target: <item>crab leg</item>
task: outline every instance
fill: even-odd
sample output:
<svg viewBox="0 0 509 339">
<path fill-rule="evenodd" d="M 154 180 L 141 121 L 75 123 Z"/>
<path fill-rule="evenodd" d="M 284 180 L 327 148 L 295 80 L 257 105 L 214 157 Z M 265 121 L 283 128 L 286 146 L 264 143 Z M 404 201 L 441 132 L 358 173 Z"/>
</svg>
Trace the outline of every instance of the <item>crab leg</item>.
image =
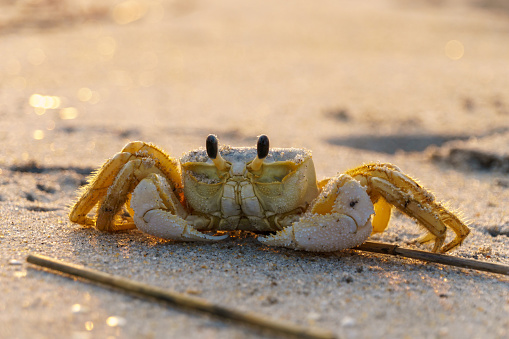
<svg viewBox="0 0 509 339">
<path fill-rule="evenodd" d="M 309 210 L 296 222 L 273 235 L 258 238 L 262 243 L 273 246 L 280 246 L 308 251 L 325 252 L 334 251 L 353 247 L 362 243 L 368 238 L 372 231 L 371 216 L 374 212 L 371 201 L 364 188 L 348 175 L 339 175 L 330 179 L 319 195 L 312 203 Z"/>
<path fill-rule="evenodd" d="M 367 164 L 346 172 L 367 187 L 367 191 L 373 202 L 376 202 L 375 211 L 381 211 L 379 216 L 375 216 L 374 223 L 379 231 L 384 231 L 390 217 L 390 204 L 416 220 L 430 232 L 417 240 L 422 243 L 434 240 L 433 252 L 446 252 L 461 244 L 470 231 L 466 225 L 456 216 L 435 200 L 434 196 L 422 187 L 414 180 L 400 171 L 396 166 L 389 164 Z M 455 238 L 444 246 L 448 226 L 456 233 Z"/>
<path fill-rule="evenodd" d="M 71 209 L 69 217 L 72 222 L 89 226 L 95 226 L 104 230 L 115 230 L 132 228 L 132 225 L 124 224 L 112 225 L 112 221 L 123 205 L 129 199 L 130 191 L 134 187 L 132 182 L 135 170 L 139 163 L 127 165 L 131 161 L 145 159 L 146 163 L 151 165 L 155 169 L 143 175 L 153 172 L 161 173 L 172 182 L 176 194 L 181 202 L 183 201 L 182 187 L 179 168 L 177 160 L 171 158 L 156 146 L 139 141 L 129 143 L 118 153 L 112 158 L 106 161 L 100 169 L 90 177 L 89 184 L 81 190 L 80 196 Z M 87 214 L 103 199 L 108 202 L 99 213 L 98 218 L 103 220 L 97 225 L 96 221 Z M 136 183 L 144 176 L 137 170 Z M 118 189 L 123 194 L 117 195 Z"/>
<path fill-rule="evenodd" d="M 123 223 L 115 219 L 116 215 L 120 212 L 121 208 L 126 204 L 130 194 L 139 181 L 152 173 L 163 174 L 158 168 L 154 166 L 153 161 L 146 159 L 135 159 L 129 161 L 119 172 L 112 184 L 108 189 L 108 193 L 100 205 L 97 212 L 96 228 L 105 231 L 112 231 L 130 229 L 136 227 L 131 223 Z"/>
<path fill-rule="evenodd" d="M 134 211 L 133 219 L 138 229 L 146 233 L 162 238 L 167 239 L 189 241 L 217 241 L 225 239 L 229 235 L 217 236 L 211 236 L 198 231 L 192 225 L 189 221 L 185 220 L 188 215 L 183 208 L 163 176 L 156 174 L 151 174 L 141 181 L 136 187 L 133 192 L 131 200 L 131 207 Z"/>
<path fill-rule="evenodd" d="M 106 161 L 103 165 L 89 180 L 89 184 L 81 189 L 80 196 L 71 209 L 69 216 L 71 222 L 89 226 L 95 226 L 95 220 L 87 216 L 87 215 L 102 197 L 106 195 L 109 187 L 113 182 L 119 170 L 132 156 L 132 154 L 125 152 L 118 153 L 112 158 Z"/>
</svg>

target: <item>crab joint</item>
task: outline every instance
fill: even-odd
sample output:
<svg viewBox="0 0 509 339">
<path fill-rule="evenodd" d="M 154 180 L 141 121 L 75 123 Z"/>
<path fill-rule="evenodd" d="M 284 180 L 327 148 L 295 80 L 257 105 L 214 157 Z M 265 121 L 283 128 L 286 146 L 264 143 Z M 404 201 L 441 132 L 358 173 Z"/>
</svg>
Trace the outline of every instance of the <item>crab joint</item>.
<svg viewBox="0 0 509 339">
<path fill-rule="evenodd" d="M 222 158 L 218 150 L 218 140 L 216 136 L 211 134 L 207 137 L 206 142 L 206 148 L 207 154 L 214 164 L 218 170 L 223 171 L 227 170 L 228 166 L 227 167 L 227 162 Z"/>
<path fill-rule="evenodd" d="M 257 157 L 252 161 L 251 165 L 251 169 L 254 171 L 258 171 L 261 167 L 265 158 L 267 157 L 269 150 L 269 140 L 267 136 L 266 135 L 262 135 L 258 137 L 257 148 Z"/>
</svg>

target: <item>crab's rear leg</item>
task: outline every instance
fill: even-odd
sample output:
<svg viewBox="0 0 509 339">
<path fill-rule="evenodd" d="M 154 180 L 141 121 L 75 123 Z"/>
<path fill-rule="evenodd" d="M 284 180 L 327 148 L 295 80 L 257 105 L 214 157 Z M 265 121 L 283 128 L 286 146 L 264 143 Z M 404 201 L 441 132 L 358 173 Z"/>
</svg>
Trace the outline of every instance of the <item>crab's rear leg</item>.
<svg viewBox="0 0 509 339">
<path fill-rule="evenodd" d="M 141 180 L 154 173 L 162 175 L 162 171 L 155 165 L 153 159 L 146 158 L 140 159 L 133 159 L 123 166 L 116 176 L 105 197 L 98 206 L 96 222 L 96 228 L 103 231 L 115 231 L 136 228 L 130 217 L 122 219 L 119 214 L 125 205 L 132 217 L 134 211 L 129 208 L 129 202 L 132 198 L 131 193 Z M 180 210 L 184 208 L 179 204 Z"/>
<path fill-rule="evenodd" d="M 81 189 L 80 196 L 74 204 L 71 209 L 69 216 L 70 221 L 76 223 L 89 226 L 95 226 L 95 219 L 88 217 L 88 214 L 94 207 L 107 193 L 109 188 L 112 184 L 120 170 L 132 156 L 132 154 L 125 152 L 120 152 L 110 159 L 106 161 L 98 171 L 90 177 L 88 185 Z"/>
<path fill-rule="evenodd" d="M 150 174 L 137 185 L 133 192 L 130 204 L 134 214 L 133 218 L 137 228 L 146 233 L 162 238 L 167 239 L 189 241 L 216 241 L 224 239 L 229 235 L 217 236 L 212 236 L 201 232 L 195 229 L 193 225 L 202 223 L 206 223 L 210 221 L 207 217 L 189 215 L 181 205 L 164 176 L 156 174 Z"/>
<path fill-rule="evenodd" d="M 422 187 L 414 180 L 400 171 L 396 166 L 389 164 L 367 164 L 346 172 L 367 187 L 367 191 L 375 205 L 376 212 L 381 214 L 375 216 L 373 222 L 376 231 L 383 231 L 387 225 L 390 217 L 390 203 L 409 216 L 416 219 L 419 223 L 427 229 L 429 233 L 417 240 L 422 243 L 434 240 L 433 252 L 446 252 L 461 244 L 469 233 L 469 229 L 458 217 L 436 201 L 433 195 Z M 448 226 L 455 232 L 455 238 L 444 246 Z"/>
<path fill-rule="evenodd" d="M 262 242 L 268 245 L 285 247 L 309 251 L 324 252 L 334 251 L 353 247 L 362 243 L 368 238 L 372 231 L 371 222 L 371 216 L 374 212 L 372 203 L 364 188 L 358 182 L 347 175 L 339 175 L 330 179 L 327 183 L 323 182 L 321 193 L 312 203 L 307 212 L 296 222 L 273 235 L 257 238 Z"/>
<path fill-rule="evenodd" d="M 136 181 L 133 175 L 135 166 L 127 166 L 131 161 L 144 159 L 152 163 L 155 168 L 173 183 L 175 192 L 181 202 L 183 199 L 182 188 L 179 169 L 177 160 L 173 159 L 154 145 L 139 141 L 127 143 L 123 150 L 105 162 L 102 166 L 89 180 L 89 184 L 82 189 L 79 197 L 71 209 L 69 217 L 72 222 L 89 226 L 96 226 L 103 230 L 115 230 L 131 228 L 135 225 L 123 222 L 111 223 L 129 197 L 129 192 L 144 174 L 138 170 Z M 99 208 L 97 219 L 103 219 L 97 226 L 96 219 L 91 218 L 87 214 L 98 204 L 105 207 Z M 120 191 L 124 192 L 120 195 L 116 193 Z M 105 206 L 104 201 L 108 201 Z M 155 171 L 147 171 L 150 173 Z"/>
</svg>

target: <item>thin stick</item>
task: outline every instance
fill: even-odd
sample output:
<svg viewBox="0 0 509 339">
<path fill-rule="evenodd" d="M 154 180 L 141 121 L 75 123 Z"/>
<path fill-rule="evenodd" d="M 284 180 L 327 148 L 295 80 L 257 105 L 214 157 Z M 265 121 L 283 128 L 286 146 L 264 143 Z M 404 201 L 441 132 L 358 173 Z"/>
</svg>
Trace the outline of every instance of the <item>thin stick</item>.
<svg viewBox="0 0 509 339">
<path fill-rule="evenodd" d="M 477 260 L 457 257 L 441 254 L 404 248 L 398 247 L 400 246 L 390 244 L 373 242 L 366 242 L 361 245 L 353 249 L 357 250 L 394 255 L 399 256 L 427 261 L 441 264 L 495 273 L 506 275 L 509 275 L 509 266 L 507 265 L 485 262 Z"/>
<path fill-rule="evenodd" d="M 257 327 L 258 329 L 267 330 L 288 336 L 292 336 L 302 338 L 337 338 L 332 332 L 314 328 L 308 328 L 285 321 L 274 320 L 249 312 L 244 313 L 222 306 L 213 304 L 201 298 L 190 296 L 141 283 L 118 276 L 86 268 L 82 266 L 66 263 L 52 258 L 37 254 L 30 254 L 27 259 L 27 262 L 61 272 L 80 277 L 135 293 L 142 296 L 155 298 L 166 302 L 173 305 L 210 314 L 221 318 L 235 321 Z"/>
</svg>

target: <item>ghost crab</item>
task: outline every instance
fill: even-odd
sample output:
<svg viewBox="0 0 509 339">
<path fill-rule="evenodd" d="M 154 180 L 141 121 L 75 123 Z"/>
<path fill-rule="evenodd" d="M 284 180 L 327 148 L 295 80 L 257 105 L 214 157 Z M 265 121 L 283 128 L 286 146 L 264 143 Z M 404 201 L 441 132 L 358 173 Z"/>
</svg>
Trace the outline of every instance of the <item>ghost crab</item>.
<svg viewBox="0 0 509 339">
<path fill-rule="evenodd" d="M 318 182 L 310 152 L 304 149 L 288 148 L 269 148 L 269 140 L 264 134 L 258 138 L 257 147 L 219 147 L 217 138 L 210 134 L 206 141 L 206 148 L 185 153 L 179 160 L 172 158 L 156 146 L 139 141 L 129 143 L 95 173 L 72 208 L 69 217 L 72 222 L 95 227 L 100 230 L 111 231 L 137 228 L 156 237 L 186 241 L 220 241 L 229 235 L 212 235 L 204 231 L 219 231 L 242 230 L 273 233 L 267 236 L 259 236 L 258 240 L 267 245 L 322 252 L 346 249 L 363 243 L 372 233 L 381 232 L 387 227 L 393 206 L 417 220 L 428 232 L 417 240 L 421 243 L 434 242 L 432 252 L 446 252 L 461 244 L 470 230 L 457 216 L 435 201 L 434 196 L 392 164 L 373 163 L 364 165 Z M 444 246 L 448 226 L 456 236 Z M 98 204 L 95 219 L 87 215 Z"/>
</svg>

